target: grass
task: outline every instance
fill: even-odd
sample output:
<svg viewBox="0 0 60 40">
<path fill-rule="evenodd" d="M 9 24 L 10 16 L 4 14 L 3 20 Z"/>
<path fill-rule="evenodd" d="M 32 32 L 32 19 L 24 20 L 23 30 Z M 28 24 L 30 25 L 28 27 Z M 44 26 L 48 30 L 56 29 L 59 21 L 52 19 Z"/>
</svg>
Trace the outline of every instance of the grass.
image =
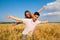
<svg viewBox="0 0 60 40">
<path fill-rule="evenodd" d="M 35 29 L 33 35 L 33 39 L 36 40 L 60 40 L 60 23 L 48 23 L 44 24 L 38 24 Z M 23 35 L 21 35 L 24 28 L 24 24 L 15 25 L 11 24 L 0 24 L 0 40 L 21 40 L 21 36 Z M 31 40 L 31 37 L 29 35 L 26 40 Z"/>
</svg>

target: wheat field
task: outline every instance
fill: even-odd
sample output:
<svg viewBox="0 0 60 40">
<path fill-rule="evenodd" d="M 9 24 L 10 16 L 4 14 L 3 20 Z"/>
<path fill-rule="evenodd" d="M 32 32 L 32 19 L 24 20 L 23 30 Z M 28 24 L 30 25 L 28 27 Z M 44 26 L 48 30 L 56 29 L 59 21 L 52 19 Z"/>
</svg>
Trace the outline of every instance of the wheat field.
<svg viewBox="0 0 60 40">
<path fill-rule="evenodd" d="M 43 24 L 38 24 L 35 29 L 32 37 L 34 39 L 32 40 L 60 40 L 60 23 L 47 23 Z M 24 30 L 24 24 L 15 25 L 11 24 L 0 24 L 0 40 L 21 40 L 21 36 L 23 35 L 21 35 L 23 30 Z M 27 35 L 26 40 L 31 40 L 31 37 L 29 35 L 28 37 Z"/>
</svg>

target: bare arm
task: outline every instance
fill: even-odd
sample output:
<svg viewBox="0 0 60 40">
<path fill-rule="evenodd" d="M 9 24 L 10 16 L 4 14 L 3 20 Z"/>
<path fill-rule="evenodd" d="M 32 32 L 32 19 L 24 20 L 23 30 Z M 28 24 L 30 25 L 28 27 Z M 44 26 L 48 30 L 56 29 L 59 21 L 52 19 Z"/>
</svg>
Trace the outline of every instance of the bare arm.
<svg viewBox="0 0 60 40">
<path fill-rule="evenodd" d="M 41 12 L 42 10 L 46 8 L 45 4 L 43 7 L 37 10 L 37 12 Z"/>
<path fill-rule="evenodd" d="M 46 8 L 45 4 L 43 7 L 37 10 L 37 12 L 41 12 L 42 10 Z M 33 18 L 34 14 L 34 13 L 31 14 Z"/>
<path fill-rule="evenodd" d="M 22 19 L 11 15 L 8 15 L 5 17 L 10 18 L 11 18 L 18 21 L 22 21 Z"/>
</svg>

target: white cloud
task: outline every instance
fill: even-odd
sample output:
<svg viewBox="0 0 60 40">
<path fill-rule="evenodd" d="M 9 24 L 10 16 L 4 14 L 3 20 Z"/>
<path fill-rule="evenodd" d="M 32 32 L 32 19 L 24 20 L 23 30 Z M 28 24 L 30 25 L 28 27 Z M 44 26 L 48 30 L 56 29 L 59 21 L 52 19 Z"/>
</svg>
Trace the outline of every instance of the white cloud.
<svg viewBox="0 0 60 40">
<path fill-rule="evenodd" d="M 45 13 L 41 15 L 44 19 L 48 19 L 49 21 L 53 21 L 58 22 L 56 21 L 60 22 L 60 0 L 57 0 L 53 2 L 47 4 L 46 13 Z"/>
<path fill-rule="evenodd" d="M 54 14 L 60 15 L 60 0 L 55 0 L 57 1 L 53 2 L 47 4 L 46 13 L 42 15 L 56 15 Z"/>
<path fill-rule="evenodd" d="M 60 0 L 56 0 L 56 1 L 60 1 Z"/>
<path fill-rule="evenodd" d="M 60 1 L 54 1 L 56 2 L 48 3 L 47 6 L 46 10 L 49 12 L 53 12 L 60 11 Z"/>
<path fill-rule="evenodd" d="M 60 15 L 60 12 L 51 12 L 53 13 L 48 13 L 42 14 L 42 16 L 53 15 L 58 15 L 56 16 Z"/>
</svg>

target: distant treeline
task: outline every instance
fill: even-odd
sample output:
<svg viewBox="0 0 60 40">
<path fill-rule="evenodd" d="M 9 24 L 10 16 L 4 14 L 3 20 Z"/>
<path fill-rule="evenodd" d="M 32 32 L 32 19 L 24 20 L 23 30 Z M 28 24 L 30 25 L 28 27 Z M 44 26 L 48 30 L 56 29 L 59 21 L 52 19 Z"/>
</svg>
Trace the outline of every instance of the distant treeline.
<svg viewBox="0 0 60 40">
<path fill-rule="evenodd" d="M 0 22 L 0 24 L 11 24 L 12 23 L 21 24 L 23 22 Z M 47 22 L 50 23 L 60 23 L 60 22 Z"/>
<path fill-rule="evenodd" d="M 60 23 L 60 22 L 47 22 L 50 23 Z"/>
<path fill-rule="evenodd" d="M 23 22 L 0 22 L 0 24 L 9 24 L 14 23 L 21 24 Z"/>
</svg>

